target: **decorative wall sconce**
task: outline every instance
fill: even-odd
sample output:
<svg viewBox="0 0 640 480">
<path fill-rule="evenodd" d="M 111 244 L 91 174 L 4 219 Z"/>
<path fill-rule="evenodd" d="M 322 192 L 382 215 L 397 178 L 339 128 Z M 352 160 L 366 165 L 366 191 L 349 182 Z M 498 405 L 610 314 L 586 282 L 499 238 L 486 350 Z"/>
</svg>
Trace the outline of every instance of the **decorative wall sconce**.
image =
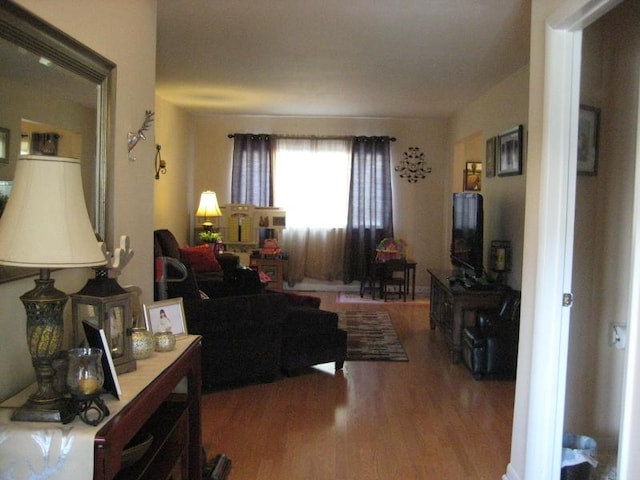
<svg viewBox="0 0 640 480">
<path fill-rule="evenodd" d="M 156 145 L 156 153 L 154 162 L 155 168 L 155 179 L 159 181 L 160 173 L 166 174 L 167 169 L 166 168 L 166 163 L 161 157 L 160 150 L 161 152 L 161 145 Z"/>
<path fill-rule="evenodd" d="M 403 153 L 403 160 L 395 167 L 395 171 L 399 173 L 400 178 L 406 178 L 409 183 L 416 183 L 418 180 L 426 177 L 425 173 L 431 173 L 432 168 L 425 165 L 424 154 L 419 147 L 409 147 L 407 151 Z"/>
<path fill-rule="evenodd" d="M 147 110 L 145 112 L 145 118 L 141 127 L 137 132 L 128 132 L 127 138 L 128 146 L 129 160 L 134 161 L 135 157 L 131 153 L 135 146 L 136 146 L 140 139 L 145 140 L 146 138 L 144 133 L 150 126 L 154 119 L 154 112 Z"/>
</svg>

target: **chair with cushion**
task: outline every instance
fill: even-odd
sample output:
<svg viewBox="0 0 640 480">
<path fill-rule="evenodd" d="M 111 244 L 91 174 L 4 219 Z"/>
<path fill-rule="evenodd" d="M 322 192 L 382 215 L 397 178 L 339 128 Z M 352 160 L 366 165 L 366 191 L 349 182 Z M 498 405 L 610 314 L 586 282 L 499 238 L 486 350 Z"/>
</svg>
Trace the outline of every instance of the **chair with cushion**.
<svg viewBox="0 0 640 480">
<path fill-rule="evenodd" d="M 496 310 L 477 312 L 475 325 L 463 328 L 463 356 L 465 363 L 473 375 L 478 380 L 486 376 L 514 379 L 516 375 L 517 358 L 519 334 L 520 300 L 520 292 L 510 289 L 505 291 L 500 307 Z"/>
<path fill-rule="evenodd" d="M 239 265 L 239 259 L 236 255 L 228 254 L 214 255 L 213 251 L 208 244 L 180 247 L 173 233 L 166 229 L 154 230 L 154 253 L 156 258 L 163 257 L 169 257 L 190 265 L 197 280 L 200 289 L 208 296 L 212 298 L 223 296 L 258 293 L 261 287 L 257 273 Z M 169 272 L 169 277 L 181 276 L 181 272 Z M 175 284 L 175 288 L 181 288 Z"/>
<path fill-rule="evenodd" d="M 406 295 L 407 291 L 406 280 L 406 260 L 402 259 L 389 259 L 384 262 L 382 268 L 383 271 L 381 281 L 384 300 L 387 301 L 389 294 L 394 294 L 401 298 L 406 302 Z"/>
</svg>

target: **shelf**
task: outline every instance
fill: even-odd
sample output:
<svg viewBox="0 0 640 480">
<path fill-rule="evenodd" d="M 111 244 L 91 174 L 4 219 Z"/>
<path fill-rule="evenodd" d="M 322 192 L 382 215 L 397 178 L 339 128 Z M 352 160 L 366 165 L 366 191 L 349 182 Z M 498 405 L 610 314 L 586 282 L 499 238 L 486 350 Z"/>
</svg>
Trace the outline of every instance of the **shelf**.
<svg viewBox="0 0 640 480">
<path fill-rule="evenodd" d="M 154 415 L 140 430 L 153 434 L 154 440 L 149 450 L 137 463 L 121 471 L 116 475 L 115 480 L 128 480 L 145 479 L 152 480 L 161 479 L 167 472 L 171 472 L 175 466 L 184 454 L 186 445 L 186 432 L 188 431 L 187 402 L 169 401 L 163 404 Z"/>
</svg>

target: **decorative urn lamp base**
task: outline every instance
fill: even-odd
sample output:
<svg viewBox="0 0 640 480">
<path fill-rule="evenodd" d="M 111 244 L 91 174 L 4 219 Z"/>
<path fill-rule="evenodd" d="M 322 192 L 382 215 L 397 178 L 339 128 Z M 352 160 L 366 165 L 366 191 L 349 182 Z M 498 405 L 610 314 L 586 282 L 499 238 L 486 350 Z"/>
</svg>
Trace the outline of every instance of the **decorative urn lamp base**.
<svg viewBox="0 0 640 480">
<path fill-rule="evenodd" d="M 53 361 L 61 349 L 63 340 L 63 312 L 68 296 L 54 287 L 54 280 L 49 277 L 49 269 L 41 269 L 40 278 L 35 280 L 36 287 L 20 297 L 24 305 L 27 315 L 27 338 L 38 385 L 38 390 L 30 396 L 27 402 L 13 413 L 12 420 L 19 421 L 64 422 L 75 415 L 68 401 L 55 387 L 56 373 L 53 367 Z"/>
</svg>

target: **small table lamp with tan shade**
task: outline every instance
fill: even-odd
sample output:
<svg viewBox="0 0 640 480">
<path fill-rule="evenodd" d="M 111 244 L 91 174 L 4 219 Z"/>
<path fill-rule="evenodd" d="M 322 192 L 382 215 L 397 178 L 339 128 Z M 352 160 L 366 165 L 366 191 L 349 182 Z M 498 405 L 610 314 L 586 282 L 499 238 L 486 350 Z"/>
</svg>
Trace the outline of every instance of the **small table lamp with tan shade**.
<svg viewBox="0 0 640 480">
<path fill-rule="evenodd" d="M 13 187 L 6 207 L 0 221 L 0 264 L 17 267 L 40 268 L 40 276 L 35 282 L 35 288 L 21 296 L 27 315 L 27 339 L 38 386 L 37 391 L 31 395 L 25 404 L 14 412 L 12 419 L 20 421 L 34 421 L 57 422 L 68 420 L 72 414 L 68 402 L 55 388 L 55 373 L 52 363 L 62 348 L 64 336 L 63 327 L 63 310 L 69 296 L 54 287 L 54 279 L 50 278 L 50 269 L 86 267 L 94 267 L 106 264 L 106 259 L 97 240 L 87 212 L 82 186 L 80 160 L 50 156 L 24 156 L 17 160 Z"/>
</svg>

